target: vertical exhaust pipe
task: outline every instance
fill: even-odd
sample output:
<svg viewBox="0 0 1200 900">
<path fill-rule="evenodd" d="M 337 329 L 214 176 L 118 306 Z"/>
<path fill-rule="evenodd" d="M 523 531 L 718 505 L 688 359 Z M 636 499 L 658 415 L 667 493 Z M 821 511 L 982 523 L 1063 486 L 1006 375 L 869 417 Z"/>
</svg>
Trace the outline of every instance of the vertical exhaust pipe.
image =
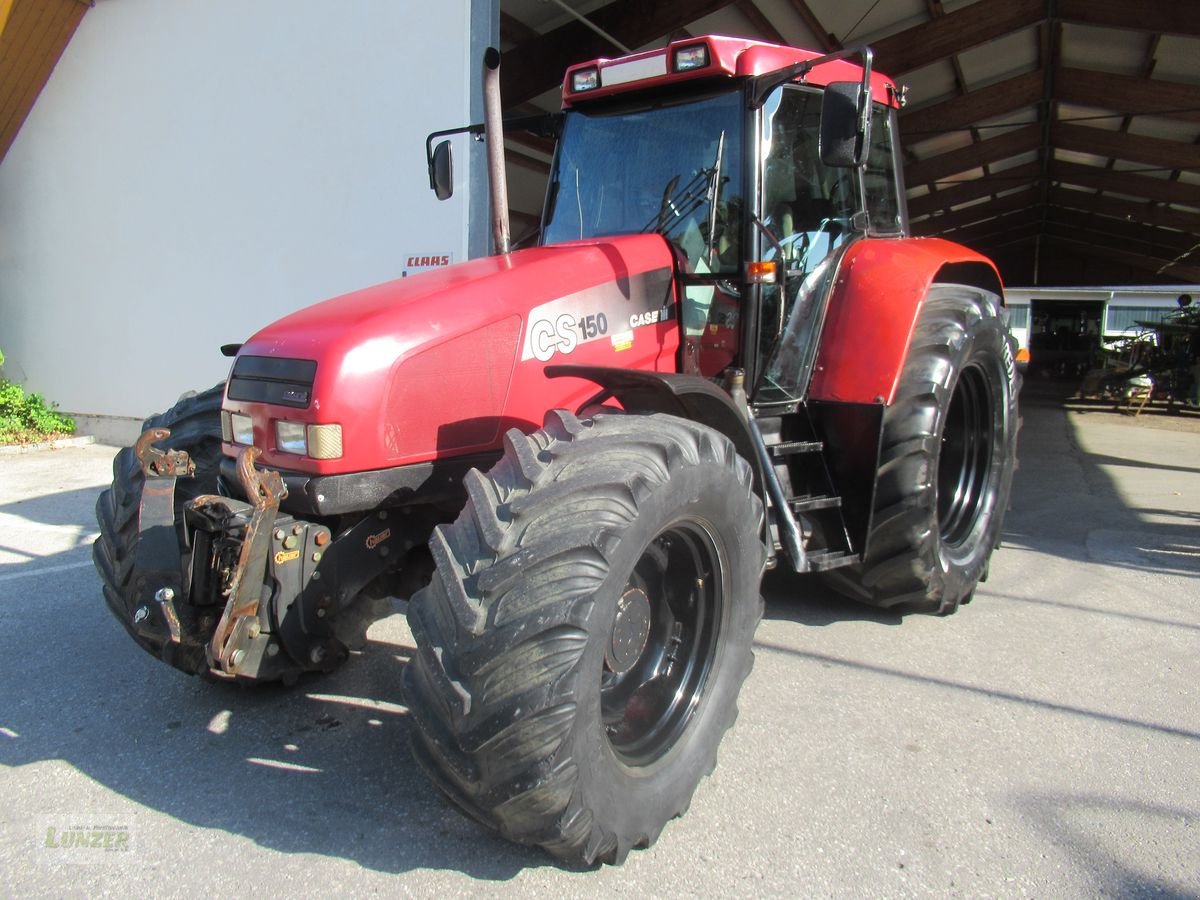
<svg viewBox="0 0 1200 900">
<path fill-rule="evenodd" d="M 511 245 L 506 175 L 504 156 L 503 131 L 499 75 L 499 70 L 501 54 L 497 48 L 489 47 L 484 53 L 483 82 L 486 144 L 491 202 L 491 214 L 494 251 L 497 255 L 510 253 Z"/>
</svg>

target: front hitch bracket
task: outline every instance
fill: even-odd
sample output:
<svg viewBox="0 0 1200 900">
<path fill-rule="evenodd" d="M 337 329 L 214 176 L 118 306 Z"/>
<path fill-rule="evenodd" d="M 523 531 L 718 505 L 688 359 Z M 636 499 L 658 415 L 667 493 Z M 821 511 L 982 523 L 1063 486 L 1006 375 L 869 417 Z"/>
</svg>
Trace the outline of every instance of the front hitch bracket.
<svg viewBox="0 0 1200 900">
<path fill-rule="evenodd" d="M 167 428 L 151 428 L 142 433 L 134 447 L 134 451 L 146 478 L 183 476 L 194 477 L 195 465 L 186 451 L 178 450 L 159 450 L 152 444 L 165 440 L 171 433 Z"/>
<path fill-rule="evenodd" d="M 288 495 L 280 472 L 271 469 L 257 470 L 254 464 L 262 452 L 256 447 L 247 447 L 241 451 L 237 460 L 237 474 L 245 495 L 252 507 L 230 583 L 229 598 L 206 650 L 209 666 L 217 674 L 237 677 L 247 660 L 247 649 L 256 641 L 262 630 L 259 618 L 259 610 L 266 574 L 267 561 L 271 546 L 271 534 L 281 501 Z M 191 502 L 191 506 L 226 505 L 226 498 L 204 494 Z"/>
<path fill-rule="evenodd" d="M 153 444 L 167 439 L 171 432 L 165 428 L 152 428 L 145 431 L 135 443 L 134 451 L 145 478 L 139 503 L 138 524 L 139 536 L 135 557 L 134 570 L 139 573 L 136 585 L 138 597 L 132 616 L 132 628 L 145 638 L 164 644 L 180 644 L 184 636 L 174 602 L 182 587 L 182 559 L 175 524 L 175 490 L 178 477 L 194 477 L 195 465 L 185 450 L 158 450 Z M 156 608 L 159 612 L 158 617 L 151 614 Z"/>
</svg>

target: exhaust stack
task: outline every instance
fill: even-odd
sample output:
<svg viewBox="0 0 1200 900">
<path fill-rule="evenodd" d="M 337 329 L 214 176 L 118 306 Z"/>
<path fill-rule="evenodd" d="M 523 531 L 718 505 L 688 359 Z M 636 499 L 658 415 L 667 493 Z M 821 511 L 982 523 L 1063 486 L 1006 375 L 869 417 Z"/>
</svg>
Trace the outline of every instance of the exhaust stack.
<svg viewBox="0 0 1200 900">
<path fill-rule="evenodd" d="M 497 255 L 510 253 L 511 243 L 504 149 L 499 74 L 501 54 L 497 48 L 489 47 L 484 53 L 483 82 L 486 141 L 494 250 Z"/>
</svg>

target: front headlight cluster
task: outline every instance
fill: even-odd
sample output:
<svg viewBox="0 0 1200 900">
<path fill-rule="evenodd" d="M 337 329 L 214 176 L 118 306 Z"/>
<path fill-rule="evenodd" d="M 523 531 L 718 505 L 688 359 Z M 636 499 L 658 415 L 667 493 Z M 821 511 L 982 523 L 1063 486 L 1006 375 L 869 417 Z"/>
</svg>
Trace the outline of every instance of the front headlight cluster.
<svg viewBox="0 0 1200 900">
<path fill-rule="evenodd" d="M 282 420 L 274 420 L 275 448 L 280 452 L 317 459 L 337 459 L 343 455 L 342 428 L 340 424 L 312 424 Z M 221 410 L 222 437 L 225 441 L 250 446 L 254 444 L 253 419 L 248 415 Z"/>
<path fill-rule="evenodd" d="M 336 459 L 342 457 L 343 449 L 342 428 L 340 424 L 308 424 L 277 420 L 275 424 L 276 430 L 276 446 L 279 451 L 306 456 L 316 459 Z"/>
</svg>

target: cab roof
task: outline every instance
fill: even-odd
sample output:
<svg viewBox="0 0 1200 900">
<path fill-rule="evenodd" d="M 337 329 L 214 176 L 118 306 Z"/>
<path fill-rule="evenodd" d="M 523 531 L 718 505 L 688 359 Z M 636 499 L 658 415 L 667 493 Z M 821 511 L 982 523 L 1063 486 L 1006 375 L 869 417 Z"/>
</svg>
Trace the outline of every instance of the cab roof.
<svg viewBox="0 0 1200 900">
<path fill-rule="evenodd" d="M 674 41 L 663 48 L 612 59 L 600 58 L 569 66 L 562 87 L 564 109 L 606 97 L 702 79 L 731 79 L 755 77 L 821 57 L 822 53 L 741 38 L 712 35 Z M 799 82 L 821 86 L 836 81 L 860 81 L 863 73 L 861 66 L 843 59 L 823 63 L 807 73 Z M 894 82 L 886 76 L 872 72 L 871 87 L 873 100 L 893 107 L 898 106 Z"/>
</svg>

